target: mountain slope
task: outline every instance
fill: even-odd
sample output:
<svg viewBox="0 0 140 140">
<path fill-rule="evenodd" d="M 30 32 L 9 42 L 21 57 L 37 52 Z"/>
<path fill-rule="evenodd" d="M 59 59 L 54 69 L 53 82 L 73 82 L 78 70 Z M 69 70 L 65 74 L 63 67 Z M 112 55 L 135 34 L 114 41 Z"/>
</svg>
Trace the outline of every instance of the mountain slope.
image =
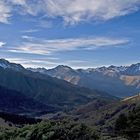
<svg viewBox="0 0 140 140">
<path fill-rule="evenodd" d="M 140 63 L 136 64 L 134 64 L 130 66 L 125 66 L 115 67 L 117 66 L 104 67 L 89 69 L 85 70 L 81 69 L 75 70 L 67 66 L 57 66 L 56 68 L 48 70 L 44 69 L 31 69 L 29 70 L 37 71 L 43 74 L 58 78 L 58 79 L 62 79 L 71 83 L 75 85 L 80 85 L 78 86 L 86 87 L 91 89 L 95 89 L 104 91 L 112 95 L 120 97 L 124 97 L 131 96 L 138 93 L 140 89 Z"/>
<path fill-rule="evenodd" d="M 118 118 L 121 114 L 127 114 L 132 111 L 136 108 L 140 106 L 140 94 L 137 95 L 129 97 L 117 102 L 108 104 L 107 105 L 103 105 L 98 108 L 95 111 L 95 108 L 92 108 L 92 104 L 84 106 L 81 108 L 79 108 L 72 112 L 73 115 L 81 122 L 83 122 L 89 125 L 94 126 L 101 131 L 107 132 L 111 132 L 111 134 L 115 126 L 115 123 Z"/>
<path fill-rule="evenodd" d="M 111 98 L 112 96 L 107 95 L 97 91 L 84 88 L 78 87 L 69 83 L 65 81 L 54 78 L 51 77 L 46 75 L 46 76 L 39 73 L 34 72 L 27 70 L 23 68 L 20 70 L 14 69 L 10 67 L 0 67 L 0 85 L 9 89 L 11 89 L 19 92 L 26 96 L 44 104 L 49 105 L 50 105 L 61 108 L 72 108 L 82 104 L 88 103 L 88 102 L 101 97 Z M 13 64 L 9 62 L 10 66 L 13 66 Z"/>
<path fill-rule="evenodd" d="M 10 90 L 4 87 L 0 86 L 0 110 L 1 112 L 5 112 L 19 114 L 28 114 L 26 115 L 31 114 L 37 114 L 35 115 L 40 114 L 44 111 L 46 113 L 53 112 L 57 111 L 57 108 L 52 107 L 48 105 L 43 104 L 33 99 L 26 96 L 19 92 L 12 90 Z"/>
</svg>

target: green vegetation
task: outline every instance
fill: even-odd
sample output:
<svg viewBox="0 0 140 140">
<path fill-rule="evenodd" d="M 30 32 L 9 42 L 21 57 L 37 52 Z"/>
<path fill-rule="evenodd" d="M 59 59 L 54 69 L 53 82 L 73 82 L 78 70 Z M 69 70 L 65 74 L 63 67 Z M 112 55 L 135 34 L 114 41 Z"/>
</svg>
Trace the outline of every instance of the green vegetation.
<svg viewBox="0 0 140 140">
<path fill-rule="evenodd" d="M 140 106 L 139 106 L 137 107 L 136 107 L 126 115 L 125 114 L 121 114 L 117 120 L 116 119 L 115 129 L 118 134 L 126 136 L 128 139 L 133 140 L 131 139 L 135 140 L 139 140 L 140 138 Z"/>
<path fill-rule="evenodd" d="M 28 125 L 22 128 L 10 129 L 6 129 L 8 130 L 1 129 L 0 134 L 0 140 L 98 140 L 99 138 L 97 134 L 92 129 L 87 127 L 86 125 L 82 124 L 75 123 L 70 121 L 42 121 L 42 122 L 35 125 Z"/>
</svg>

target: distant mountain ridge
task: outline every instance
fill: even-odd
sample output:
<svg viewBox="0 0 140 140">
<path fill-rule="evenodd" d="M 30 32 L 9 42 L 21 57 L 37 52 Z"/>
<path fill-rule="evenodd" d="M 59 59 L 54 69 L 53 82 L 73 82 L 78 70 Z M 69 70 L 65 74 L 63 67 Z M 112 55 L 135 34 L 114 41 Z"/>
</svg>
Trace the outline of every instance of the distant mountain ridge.
<svg viewBox="0 0 140 140">
<path fill-rule="evenodd" d="M 137 94 L 140 90 L 140 63 L 136 63 L 138 64 L 133 64 L 129 66 L 114 66 L 94 68 L 82 69 L 73 69 L 67 66 L 60 65 L 55 68 L 46 70 L 48 69 L 42 68 L 34 69 L 30 68 L 31 71 L 35 71 L 44 74 L 54 77 L 59 78 L 57 79 L 62 79 L 71 83 L 75 85 L 77 85 L 93 89 L 101 90 L 106 92 L 112 95 L 120 97 L 124 97 L 131 96 Z"/>
<path fill-rule="evenodd" d="M 31 100 L 31 102 L 35 101 L 44 105 L 49 107 L 53 107 L 55 109 L 60 110 L 71 109 L 83 104 L 85 104 L 93 100 L 99 99 L 102 98 L 106 98 L 111 100 L 118 99 L 104 92 L 96 90 L 92 90 L 84 87 L 80 87 L 72 84 L 63 80 L 62 80 L 45 75 L 38 72 L 33 72 L 29 70 L 18 64 L 8 62 L 7 60 L 1 59 L 0 60 L 0 86 L 5 88 L 5 90 L 0 91 L 1 93 L 1 99 L 6 89 L 6 96 L 4 96 L 5 101 L 7 96 L 9 101 L 13 100 L 13 95 L 15 96 L 14 94 L 21 94 L 21 97 L 25 97 L 23 98 L 27 100 L 25 101 L 29 101 L 27 104 L 31 104 L 29 103 Z M 18 103 L 16 100 L 22 99 L 16 96 L 15 100 Z M 40 111 L 45 111 L 41 109 Z M 10 94 L 13 93 L 12 95 Z"/>
<path fill-rule="evenodd" d="M 107 67 L 103 66 L 103 67 L 92 68 L 84 69 L 72 69 L 71 67 L 64 65 L 59 65 L 56 67 L 52 69 L 38 68 L 27 68 L 35 72 L 39 72 L 44 73 L 48 71 L 53 71 L 53 70 L 57 72 L 57 71 L 66 72 L 66 71 L 69 72 L 67 71 L 79 72 L 81 71 L 86 73 L 95 72 L 99 72 L 103 73 L 108 72 L 114 72 L 126 75 L 140 75 L 140 63 L 135 63 L 137 64 L 133 64 L 129 66 L 116 66 L 112 65 Z"/>
<path fill-rule="evenodd" d="M 114 72 L 126 75 L 130 75 L 128 76 L 133 75 L 140 75 L 140 63 L 136 63 L 138 64 L 133 64 L 129 66 L 116 66 L 112 65 L 108 67 L 102 67 L 90 69 L 84 70 L 86 71 L 90 70 L 88 71 L 101 72 L 108 72 L 106 71 L 110 72 Z"/>
</svg>

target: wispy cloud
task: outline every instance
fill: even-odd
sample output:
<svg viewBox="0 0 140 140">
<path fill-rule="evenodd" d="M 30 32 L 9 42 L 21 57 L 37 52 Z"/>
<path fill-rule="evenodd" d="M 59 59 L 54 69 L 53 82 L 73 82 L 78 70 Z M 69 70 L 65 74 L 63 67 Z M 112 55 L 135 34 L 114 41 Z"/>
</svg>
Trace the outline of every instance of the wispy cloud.
<svg viewBox="0 0 140 140">
<path fill-rule="evenodd" d="M 40 30 L 38 29 L 30 29 L 22 31 L 22 33 L 31 33 L 38 32 Z"/>
<path fill-rule="evenodd" d="M 97 0 L 99 1 L 91 0 L 74 0 L 76 1 L 68 0 L 59 0 L 61 1 L 55 0 L 47 0 L 46 3 L 46 10 L 48 15 L 53 18 L 57 17 L 61 17 L 67 25 L 68 24 L 73 24 L 85 21 L 93 20 L 109 20 L 113 18 L 126 15 L 134 12 L 138 10 L 139 8 L 140 0 L 114 0 Z"/>
<path fill-rule="evenodd" d="M 34 37 L 30 36 L 24 35 L 20 38 L 30 41 L 34 40 Z"/>
<path fill-rule="evenodd" d="M 5 24 L 9 23 L 9 19 L 13 16 L 13 11 L 17 8 L 15 6 L 17 5 L 22 6 L 22 7 L 26 5 L 26 0 L 0 0 L 0 23 L 7 23 Z"/>
<path fill-rule="evenodd" d="M 9 16 L 10 18 L 11 16 L 11 10 L 10 6 L 9 6 L 2 0 L 0 2 L 0 22 L 3 23 L 8 23 Z"/>
<path fill-rule="evenodd" d="M 8 60 L 8 61 L 16 63 L 21 64 L 25 67 L 27 68 L 28 67 L 36 68 L 41 67 L 46 67 L 47 68 L 54 67 L 61 64 L 61 62 L 59 62 L 59 59 L 54 57 L 40 58 L 34 58 L 30 59 L 26 58 L 18 58 L 14 57 L 16 58 L 11 57 L 13 58 L 9 57 L 4 58 Z"/>
<path fill-rule="evenodd" d="M 17 11 L 17 12 L 23 15 L 28 14 L 28 15 L 37 16 L 42 16 L 49 18 L 49 19 L 60 18 L 64 21 L 65 24 L 74 24 L 82 22 L 95 21 L 102 20 L 104 21 L 112 19 L 116 17 L 124 16 L 131 13 L 138 11 L 140 7 L 140 0 L 97 0 L 99 1 L 93 0 L 37 0 L 29 0 L 7 0 L 7 2 L 4 1 L 6 0 L 1 0 L 0 3 L 0 22 L 6 23 L 11 15 L 13 10 L 16 11 L 17 6 L 17 4 L 19 9 L 20 6 L 20 13 L 18 9 Z M 43 21 L 43 26 L 45 25 Z"/>
<path fill-rule="evenodd" d="M 53 68 L 59 65 L 66 65 L 71 66 L 76 69 L 77 68 L 89 68 L 90 65 L 91 67 L 97 62 L 93 62 L 78 60 L 63 60 L 63 61 L 62 63 L 61 59 L 53 57 L 41 58 L 30 59 L 26 58 L 13 58 L 7 57 L 6 59 L 11 62 L 12 62 L 16 63 L 21 64 L 25 67 L 28 68 L 30 67 L 35 68 L 44 67 L 48 69 L 51 68 Z"/>
<path fill-rule="evenodd" d="M 126 44 L 130 42 L 128 39 L 119 39 L 103 37 L 97 37 L 81 38 L 77 38 L 59 39 L 48 40 L 44 39 L 36 39 L 32 37 L 28 36 L 24 36 L 24 39 L 28 40 L 24 42 L 19 46 L 8 51 L 15 52 L 29 53 L 40 54 L 47 55 L 56 52 L 64 51 L 81 50 L 94 50 L 102 48 L 111 47 L 118 47 L 118 46 Z"/>
</svg>

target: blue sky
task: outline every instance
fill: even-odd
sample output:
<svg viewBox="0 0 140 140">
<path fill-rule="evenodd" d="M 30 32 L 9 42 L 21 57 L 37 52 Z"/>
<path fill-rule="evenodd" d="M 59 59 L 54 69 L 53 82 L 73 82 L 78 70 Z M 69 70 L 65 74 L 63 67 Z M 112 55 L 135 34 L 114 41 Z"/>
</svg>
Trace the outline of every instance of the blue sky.
<svg viewBox="0 0 140 140">
<path fill-rule="evenodd" d="M 101 0 L 96 1 L 96 0 L 48 0 L 1 0 L 0 3 L 0 57 L 7 59 L 13 62 L 20 63 L 26 67 L 44 67 L 48 68 L 57 66 L 58 65 L 68 65 L 75 68 L 79 68 L 96 67 L 106 65 L 131 65 L 129 64 L 140 62 L 140 0 Z"/>
</svg>

